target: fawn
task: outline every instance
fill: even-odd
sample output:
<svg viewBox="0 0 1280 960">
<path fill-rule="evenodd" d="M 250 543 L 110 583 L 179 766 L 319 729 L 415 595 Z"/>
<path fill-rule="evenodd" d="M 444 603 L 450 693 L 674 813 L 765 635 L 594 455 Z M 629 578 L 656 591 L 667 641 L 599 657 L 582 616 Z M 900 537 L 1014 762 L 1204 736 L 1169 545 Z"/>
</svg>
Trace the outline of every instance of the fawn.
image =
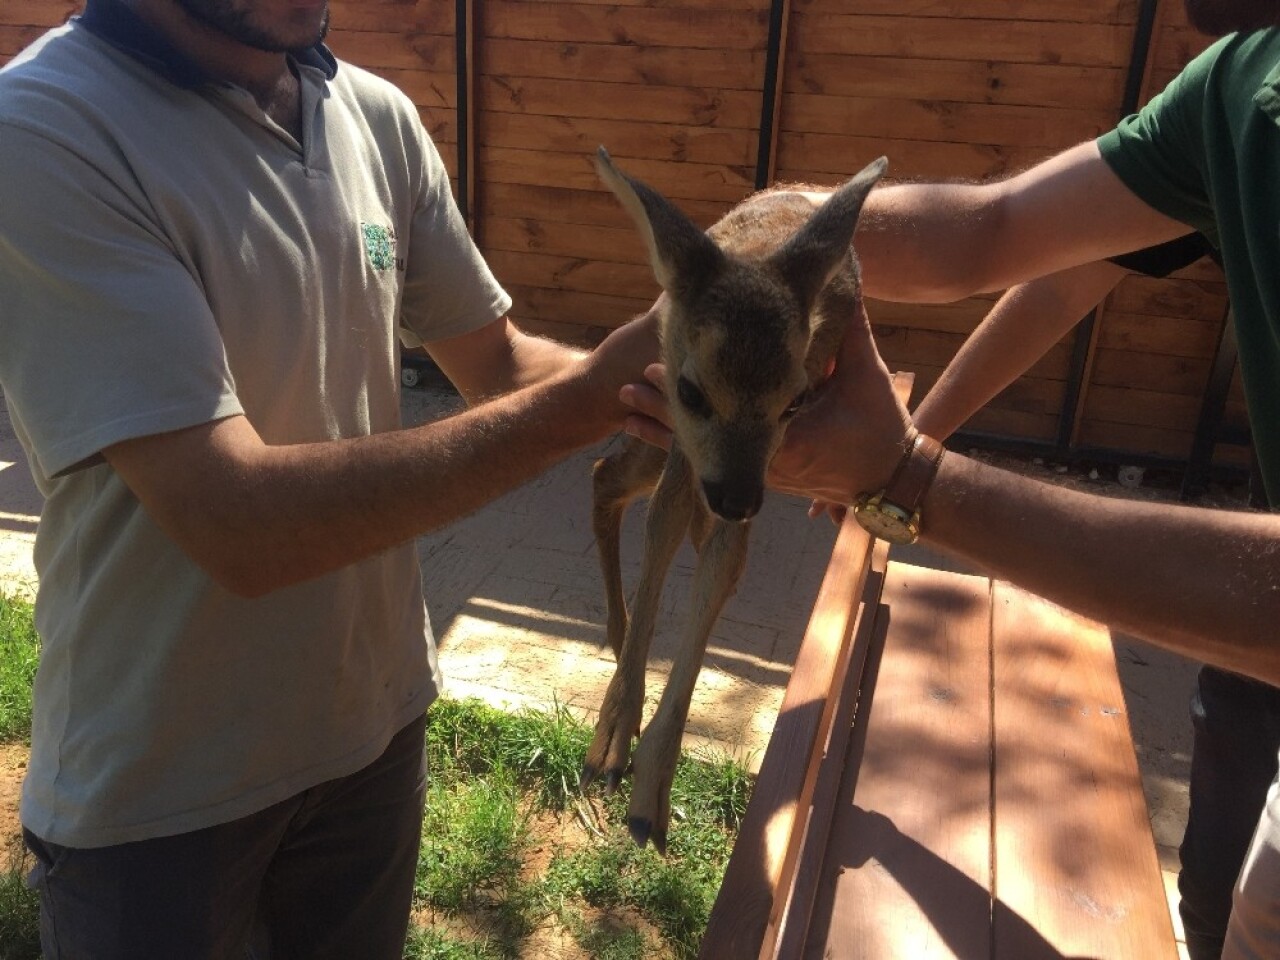
<svg viewBox="0 0 1280 960">
<path fill-rule="evenodd" d="M 762 505 L 767 467 L 790 421 L 826 374 L 856 311 L 860 293 L 859 271 L 851 243 L 863 201 L 888 164 L 883 157 L 870 164 L 818 207 L 797 188 L 773 188 L 746 199 L 705 233 L 654 189 L 618 170 L 601 147 L 595 167 L 642 232 L 656 277 L 664 293 L 656 305 L 674 437 L 669 453 L 634 439 L 594 465 L 593 521 L 607 597 L 607 636 L 617 661 L 584 763 L 581 784 L 584 788 L 603 773 L 610 794 L 628 769 L 632 738 L 641 727 L 645 669 L 663 582 L 672 559 L 687 531 L 698 551 L 691 613 L 663 696 L 635 751 L 633 791 L 627 815 L 634 842 L 666 851 L 670 788 L 690 703 L 710 632 L 744 567 L 751 519 Z M 650 494 L 642 569 L 629 619 L 619 568 L 622 514 L 634 498 Z"/>
</svg>

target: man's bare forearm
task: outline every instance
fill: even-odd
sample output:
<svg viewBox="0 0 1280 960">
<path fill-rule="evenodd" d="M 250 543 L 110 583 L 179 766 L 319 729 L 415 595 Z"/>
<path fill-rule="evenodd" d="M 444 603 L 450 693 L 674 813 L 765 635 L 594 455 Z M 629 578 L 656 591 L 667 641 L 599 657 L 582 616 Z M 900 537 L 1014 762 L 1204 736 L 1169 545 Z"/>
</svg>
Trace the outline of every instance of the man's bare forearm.
<svg viewBox="0 0 1280 960">
<path fill-rule="evenodd" d="M 1191 229 L 1154 211 L 1129 191 L 1104 162 L 1095 143 L 1088 142 L 1068 150 L 1008 180 L 982 184 L 898 184 L 873 190 L 863 208 L 854 244 L 862 264 L 864 293 L 867 297 L 902 302 L 950 302 L 978 293 L 1002 290 L 1031 279 L 1178 237 Z"/>
<path fill-rule="evenodd" d="M 220 583 L 239 594 L 257 595 L 337 569 L 458 519 L 530 479 L 571 452 L 602 438 L 621 423 L 617 411 L 599 412 L 599 395 L 575 377 L 562 377 L 498 399 L 445 420 L 415 428 L 338 441 L 282 446 L 265 445 L 243 416 L 117 446 L 107 454 L 162 528 Z M 200 479 L 133 469 L 157 442 L 165 444 L 165 455 L 202 463 Z"/>
<path fill-rule="evenodd" d="M 925 502 L 924 540 L 1051 600 L 1172 651 L 1271 683 L 1280 684 L 1280 516 L 1206 509 L 1106 498 L 1040 483 L 949 453 Z"/>
<path fill-rule="evenodd" d="M 921 432 L 943 441 L 998 394 L 1042 358 L 1074 326 L 1126 275 L 1126 270 L 1104 261 L 1044 277 L 1012 288 L 1002 296 L 973 334 L 969 337 L 914 413 L 915 424 Z"/>
</svg>

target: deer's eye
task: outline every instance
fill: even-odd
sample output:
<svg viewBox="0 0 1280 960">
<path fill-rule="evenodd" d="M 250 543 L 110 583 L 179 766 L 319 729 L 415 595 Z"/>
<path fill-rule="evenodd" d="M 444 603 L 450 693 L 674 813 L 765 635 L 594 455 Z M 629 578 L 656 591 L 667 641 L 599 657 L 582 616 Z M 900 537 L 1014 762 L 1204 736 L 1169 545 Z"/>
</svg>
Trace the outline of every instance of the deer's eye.
<svg viewBox="0 0 1280 960">
<path fill-rule="evenodd" d="M 710 418 L 713 412 L 709 402 L 700 389 L 684 376 L 679 376 L 677 383 L 677 393 L 680 403 L 692 414 L 702 418 Z"/>
<path fill-rule="evenodd" d="M 811 391 L 807 389 L 796 396 L 786 409 L 782 412 L 782 420 L 787 420 L 793 417 L 804 405 L 808 403 L 811 397 Z"/>
</svg>

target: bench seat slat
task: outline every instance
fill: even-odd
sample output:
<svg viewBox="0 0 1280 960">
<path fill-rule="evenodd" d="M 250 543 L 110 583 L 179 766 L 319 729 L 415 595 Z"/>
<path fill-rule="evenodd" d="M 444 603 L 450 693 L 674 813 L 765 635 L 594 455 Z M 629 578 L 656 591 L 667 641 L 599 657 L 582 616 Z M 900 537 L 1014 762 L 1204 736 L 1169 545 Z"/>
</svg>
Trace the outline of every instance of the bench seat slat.
<svg viewBox="0 0 1280 960">
<path fill-rule="evenodd" d="M 923 957 L 988 957 L 990 938 L 990 762 L 989 581 L 890 562 L 878 619 L 885 637 L 879 662 L 867 664 L 857 723 L 844 765 L 844 785 L 837 803 L 821 877 L 822 887 L 809 928 L 804 957 L 912 958 Z"/>
<path fill-rule="evenodd" d="M 996 902 L 993 917 L 997 958 L 1097 957 L 1102 958 L 1174 958 L 1177 952 L 1108 629 L 998 580 L 993 585 L 994 730 Z"/>
</svg>

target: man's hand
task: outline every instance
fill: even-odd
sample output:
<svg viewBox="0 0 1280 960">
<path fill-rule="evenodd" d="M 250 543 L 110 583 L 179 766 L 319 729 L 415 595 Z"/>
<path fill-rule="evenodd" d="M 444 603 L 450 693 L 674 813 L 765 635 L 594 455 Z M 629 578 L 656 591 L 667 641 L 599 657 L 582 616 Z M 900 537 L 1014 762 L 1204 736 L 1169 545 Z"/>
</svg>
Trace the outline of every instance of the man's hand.
<svg viewBox="0 0 1280 960">
<path fill-rule="evenodd" d="M 897 400 L 888 371 L 876 349 L 865 312 L 861 306 L 835 362 L 831 377 L 820 387 L 817 398 L 790 423 L 783 444 L 771 463 L 767 481 L 770 488 L 836 505 L 850 504 L 861 492 L 881 489 L 887 483 L 904 453 L 903 443 L 911 422 L 905 407 Z M 644 371 L 644 382 L 631 382 L 622 388 L 619 399 L 633 410 L 626 422 L 626 432 L 656 446 L 671 447 L 670 417 L 662 390 L 664 370 L 660 364 L 650 364 Z"/>
<path fill-rule="evenodd" d="M 769 484 L 774 489 L 838 505 L 848 505 L 862 492 L 878 490 L 887 484 L 904 453 L 903 443 L 912 421 L 894 392 L 890 375 L 876 348 L 864 309 L 860 306 L 835 362 L 835 369 L 812 403 L 801 411 L 788 428 L 783 444 L 770 465 Z"/>
<path fill-rule="evenodd" d="M 591 354 L 584 359 L 585 371 L 591 384 L 599 389 L 601 409 L 607 412 L 616 429 L 630 423 L 631 405 L 625 395 L 645 377 L 646 367 L 654 366 L 659 354 L 657 312 L 656 306 L 647 313 L 612 331 Z"/>
<path fill-rule="evenodd" d="M 655 446 L 670 450 L 673 435 L 671 417 L 663 389 L 664 385 L 665 367 L 659 363 L 648 364 L 643 373 L 645 382 L 632 382 L 623 386 L 620 392 L 620 400 L 635 411 L 626 418 L 626 432 Z"/>
</svg>

